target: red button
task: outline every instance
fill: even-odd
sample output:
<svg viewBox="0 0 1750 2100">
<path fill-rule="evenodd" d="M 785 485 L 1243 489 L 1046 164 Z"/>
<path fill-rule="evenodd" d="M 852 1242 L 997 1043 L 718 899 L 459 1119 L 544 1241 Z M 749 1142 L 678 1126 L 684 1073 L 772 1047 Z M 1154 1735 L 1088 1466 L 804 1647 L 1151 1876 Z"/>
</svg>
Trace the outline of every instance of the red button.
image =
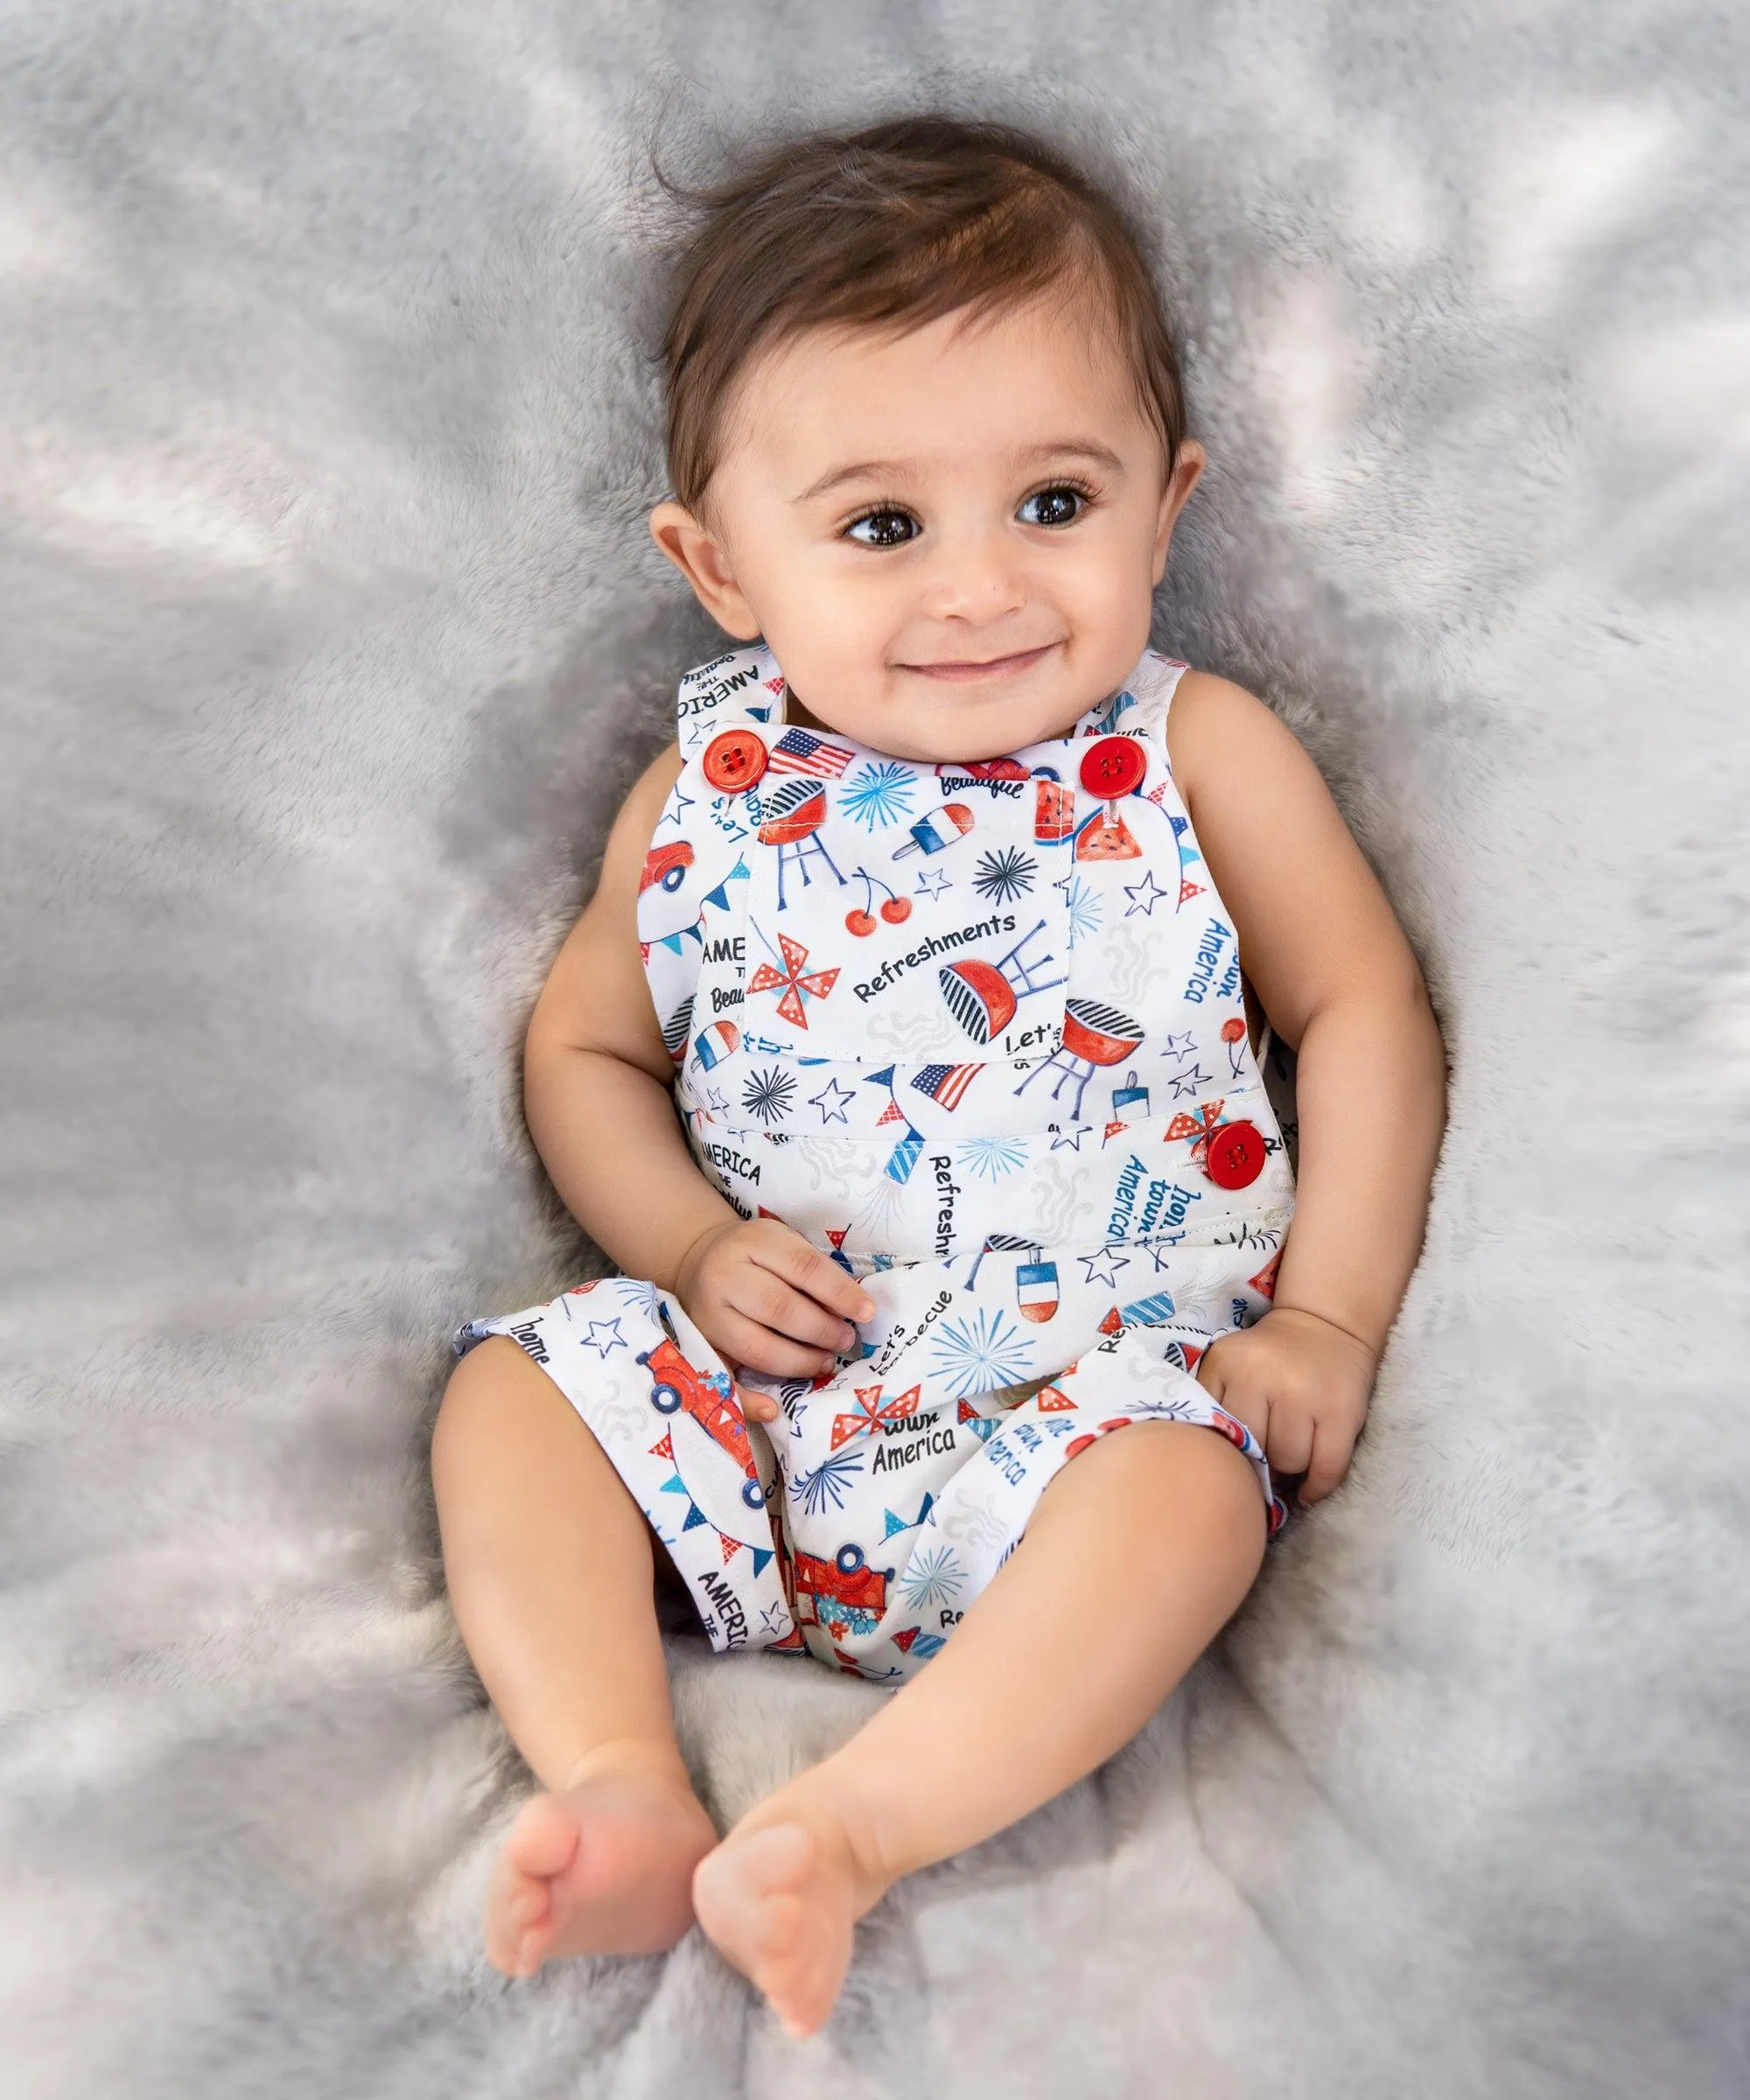
<svg viewBox="0 0 1750 2100">
<path fill-rule="evenodd" d="M 1265 1140 L 1255 1125 L 1247 1121 L 1237 1121 L 1218 1126 L 1208 1139 L 1205 1167 L 1209 1179 L 1222 1189 L 1236 1190 L 1250 1186 L 1262 1172 L 1266 1156 Z"/>
<path fill-rule="evenodd" d="M 767 768 L 767 752 L 762 739 L 751 729 L 729 729 L 717 735 L 705 748 L 701 764 L 707 780 L 721 792 L 741 793 L 759 780 Z"/>
<path fill-rule="evenodd" d="M 1107 736 L 1096 740 L 1082 760 L 1079 777 L 1083 789 L 1104 801 L 1115 801 L 1138 789 L 1147 774 L 1146 755 L 1135 739 L 1122 736 Z"/>
</svg>

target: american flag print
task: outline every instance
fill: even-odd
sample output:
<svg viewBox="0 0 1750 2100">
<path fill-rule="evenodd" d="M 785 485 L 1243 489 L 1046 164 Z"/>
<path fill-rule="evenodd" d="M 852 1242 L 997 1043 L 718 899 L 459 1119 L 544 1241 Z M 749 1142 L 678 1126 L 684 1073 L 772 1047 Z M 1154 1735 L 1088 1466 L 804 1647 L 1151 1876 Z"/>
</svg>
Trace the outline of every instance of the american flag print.
<svg viewBox="0 0 1750 2100">
<path fill-rule="evenodd" d="M 914 1088 L 950 1111 L 956 1109 L 972 1082 L 984 1068 L 977 1063 L 951 1065 L 934 1063 L 922 1067 L 911 1082 Z"/>
<path fill-rule="evenodd" d="M 770 747 L 768 768 L 774 774 L 802 774 L 821 778 L 838 779 L 858 753 L 850 747 L 836 745 L 803 728 L 791 728 Z"/>
</svg>

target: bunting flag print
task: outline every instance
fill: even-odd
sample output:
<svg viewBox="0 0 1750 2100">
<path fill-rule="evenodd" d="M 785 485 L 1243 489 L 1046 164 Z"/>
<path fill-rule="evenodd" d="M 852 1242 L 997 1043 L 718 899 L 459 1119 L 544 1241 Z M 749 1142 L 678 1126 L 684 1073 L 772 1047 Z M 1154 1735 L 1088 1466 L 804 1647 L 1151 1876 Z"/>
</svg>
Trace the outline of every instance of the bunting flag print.
<svg viewBox="0 0 1750 2100">
<path fill-rule="evenodd" d="M 719 910 L 727 911 L 730 904 L 728 885 L 734 881 L 746 881 L 749 879 L 749 871 L 744 860 L 738 858 L 735 864 L 719 884 L 705 893 L 703 902 Z"/>
<path fill-rule="evenodd" d="M 934 1497 L 927 1491 L 923 1495 L 917 1516 L 909 1521 L 888 1508 L 883 1510 L 884 1539 L 889 1539 L 906 1530 L 920 1528 L 928 1517 L 934 1505 Z"/>
<path fill-rule="evenodd" d="M 791 728 L 769 748 L 768 770 L 775 774 L 802 774 L 822 779 L 838 779 L 856 755 L 854 749 L 835 744 L 803 728 Z"/>
</svg>

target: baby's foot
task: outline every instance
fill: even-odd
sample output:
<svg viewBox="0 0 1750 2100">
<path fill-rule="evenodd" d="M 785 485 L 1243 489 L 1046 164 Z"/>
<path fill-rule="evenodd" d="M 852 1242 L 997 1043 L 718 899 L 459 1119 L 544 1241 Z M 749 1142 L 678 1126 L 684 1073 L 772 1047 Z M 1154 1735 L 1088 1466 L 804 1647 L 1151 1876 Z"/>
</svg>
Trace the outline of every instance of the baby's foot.
<svg viewBox="0 0 1750 2100">
<path fill-rule="evenodd" d="M 800 2038 L 825 2026 L 850 1963 L 855 1922 L 878 1901 L 886 1885 L 864 1867 L 844 1818 L 812 1802 L 786 1804 L 780 1800 L 764 1804 L 758 1823 L 741 1825 L 700 1863 L 692 1885 L 697 1922 L 722 1954 L 763 1992 L 787 2030 Z"/>
<path fill-rule="evenodd" d="M 493 1872 L 485 1911 L 487 1958 L 509 1977 L 530 1977 L 549 1959 L 583 1955 L 654 1953 L 673 1947 L 692 1923 L 691 1881 L 696 1866 L 716 1842 L 716 1831 L 682 1773 L 635 1768 L 601 1770 L 581 1777 L 564 1793 L 539 1796 L 526 1804 L 513 1824 Z"/>
</svg>

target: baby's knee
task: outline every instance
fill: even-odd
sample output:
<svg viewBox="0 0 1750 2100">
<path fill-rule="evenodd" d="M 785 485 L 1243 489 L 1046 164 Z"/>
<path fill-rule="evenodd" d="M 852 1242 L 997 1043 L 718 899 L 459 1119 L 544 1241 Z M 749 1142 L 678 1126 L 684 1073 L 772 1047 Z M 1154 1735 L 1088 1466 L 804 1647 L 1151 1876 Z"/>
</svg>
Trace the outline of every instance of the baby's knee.
<svg viewBox="0 0 1750 2100">
<path fill-rule="evenodd" d="M 1227 1436 L 1206 1424 L 1158 1419 L 1132 1421 L 1105 1434 L 1060 1471 L 1048 1492 L 1099 1505 L 1102 1520 L 1130 1538 L 1158 1541 L 1170 1554 L 1190 1529 L 1245 1554 L 1254 1548 L 1261 1559 L 1267 1532 L 1268 1513 L 1254 1467 L 1245 1453 Z"/>
<path fill-rule="evenodd" d="M 433 1431 L 432 1464 L 435 1471 L 445 1470 L 480 1438 L 502 1436 L 508 1420 L 530 1405 L 545 1410 L 557 1395 L 552 1382 L 515 1342 L 502 1335 L 490 1335 L 470 1349 L 454 1367 L 441 1402 Z"/>
</svg>

